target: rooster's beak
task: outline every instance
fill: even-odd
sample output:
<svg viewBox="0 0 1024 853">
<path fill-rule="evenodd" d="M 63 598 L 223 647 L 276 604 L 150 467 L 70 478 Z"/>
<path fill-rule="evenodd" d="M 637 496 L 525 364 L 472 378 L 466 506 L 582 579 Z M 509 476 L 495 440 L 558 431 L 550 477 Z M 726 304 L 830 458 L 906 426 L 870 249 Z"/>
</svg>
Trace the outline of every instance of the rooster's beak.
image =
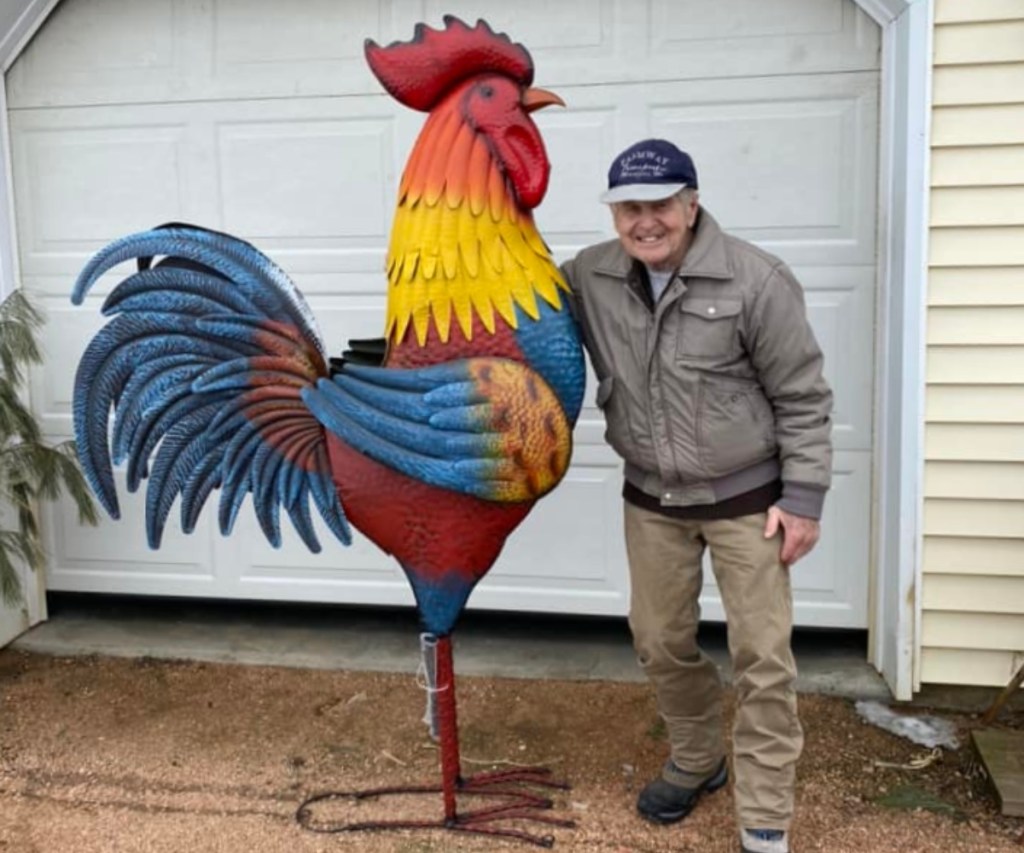
<svg viewBox="0 0 1024 853">
<path fill-rule="evenodd" d="M 566 106 L 563 100 L 557 95 L 547 90 L 532 87 L 525 90 L 522 100 L 523 108 L 525 112 L 529 113 L 542 108 L 556 104 L 562 106 Z"/>
</svg>

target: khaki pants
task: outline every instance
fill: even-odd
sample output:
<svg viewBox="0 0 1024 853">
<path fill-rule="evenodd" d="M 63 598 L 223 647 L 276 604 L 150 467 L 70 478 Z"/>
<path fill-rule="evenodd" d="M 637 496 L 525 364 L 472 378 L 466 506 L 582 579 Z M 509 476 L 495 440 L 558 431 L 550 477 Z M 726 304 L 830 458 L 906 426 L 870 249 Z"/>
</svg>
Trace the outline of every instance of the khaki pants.
<svg viewBox="0 0 1024 853">
<path fill-rule="evenodd" d="M 705 775 L 712 771 L 725 753 L 722 722 L 722 686 L 717 668 L 695 642 L 699 618 L 698 598 L 702 584 L 701 556 L 707 546 L 725 610 L 737 703 L 733 734 L 734 794 L 739 823 L 742 827 L 788 829 L 793 811 L 795 769 L 803 744 L 794 685 L 796 669 L 791 649 L 792 603 L 789 572 L 779 559 L 780 537 L 764 540 L 765 513 L 712 521 L 672 519 L 625 503 L 625 528 L 631 578 L 630 625 L 639 662 L 654 685 L 659 712 L 666 723 L 673 762 L 684 771 Z"/>
</svg>

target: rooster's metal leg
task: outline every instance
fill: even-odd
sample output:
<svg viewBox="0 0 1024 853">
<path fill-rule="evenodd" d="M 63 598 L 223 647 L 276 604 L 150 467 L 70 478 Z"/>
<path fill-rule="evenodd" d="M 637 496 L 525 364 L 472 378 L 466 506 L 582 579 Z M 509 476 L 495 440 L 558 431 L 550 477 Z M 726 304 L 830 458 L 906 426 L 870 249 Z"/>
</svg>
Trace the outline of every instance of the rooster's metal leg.
<svg viewBox="0 0 1024 853">
<path fill-rule="evenodd" d="M 481 773 L 467 778 L 461 777 L 454 674 L 450 634 L 436 638 L 436 694 L 442 781 L 441 786 L 414 786 L 392 787 L 350 792 L 330 792 L 311 796 L 300 805 L 296 815 L 297 822 L 308 830 L 327 833 L 405 829 L 445 828 L 452 831 L 513 838 L 544 847 L 551 847 L 555 841 L 551 835 L 536 835 L 496 822 L 522 820 L 569 828 L 575 825 L 573 821 L 536 813 L 553 807 L 553 803 L 549 798 L 512 786 L 518 784 L 568 790 L 568 784 L 551 780 L 548 768 L 529 767 L 512 770 Z M 340 824 L 315 821 L 310 811 L 311 805 L 333 799 L 365 800 L 388 795 L 438 793 L 443 794 L 444 818 L 440 821 L 372 821 Z M 489 797 L 501 800 L 492 806 L 459 812 L 457 802 L 458 795 Z"/>
<path fill-rule="evenodd" d="M 457 820 L 456 801 L 456 789 L 462 785 L 458 736 L 453 661 L 451 642 L 451 635 L 438 638 L 436 647 L 437 657 L 436 661 L 438 690 L 437 694 L 440 742 L 440 754 L 442 774 L 442 788 L 446 825 L 454 824 Z"/>
</svg>

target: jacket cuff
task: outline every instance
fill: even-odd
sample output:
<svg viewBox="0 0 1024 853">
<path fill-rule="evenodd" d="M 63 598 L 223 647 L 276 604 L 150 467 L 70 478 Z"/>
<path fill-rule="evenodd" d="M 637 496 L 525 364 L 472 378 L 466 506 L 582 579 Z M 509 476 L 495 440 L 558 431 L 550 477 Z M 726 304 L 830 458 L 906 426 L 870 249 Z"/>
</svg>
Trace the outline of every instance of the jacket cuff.
<svg viewBox="0 0 1024 853">
<path fill-rule="evenodd" d="M 827 489 L 809 484 L 788 481 L 784 481 L 782 495 L 775 505 L 786 512 L 803 517 L 820 520 L 822 514 L 824 501 Z"/>
</svg>

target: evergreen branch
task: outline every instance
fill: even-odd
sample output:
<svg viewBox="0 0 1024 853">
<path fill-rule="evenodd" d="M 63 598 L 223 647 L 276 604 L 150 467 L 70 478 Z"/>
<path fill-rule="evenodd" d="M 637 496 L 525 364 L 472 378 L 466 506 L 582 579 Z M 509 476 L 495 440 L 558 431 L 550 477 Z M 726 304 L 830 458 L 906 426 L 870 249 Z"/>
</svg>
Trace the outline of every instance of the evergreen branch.
<svg viewBox="0 0 1024 853">
<path fill-rule="evenodd" d="M 27 565 L 34 569 L 41 561 L 42 554 L 40 549 L 34 546 L 19 530 L 0 530 L 0 598 L 6 606 L 16 606 L 23 602 L 19 565 Z"/>
<path fill-rule="evenodd" d="M 10 441 L 19 440 L 29 442 L 37 442 L 41 440 L 41 435 L 39 427 L 33 415 L 23 403 L 15 386 L 5 378 L 0 375 L 0 448 L 5 447 Z"/>
<path fill-rule="evenodd" d="M 78 514 L 79 523 L 95 526 L 99 523 L 99 517 L 92 493 L 78 464 L 76 443 L 72 441 L 66 441 L 54 448 L 58 455 L 58 468 L 64 491 L 74 503 Z"/>
<path fill-rule="evenodd" d="M 42 326 L 44 318 L 41 312 L 33 305 L 22 291 L 14 291 L 0 305 L 0 372 L 16 388 L 21 386 L 24 381 L 24 366 L 31 364 L 39 364 L 42 360 L 42 355 L 35 338 L 35 332 Z"/>
<path fill-rule="evenodd" d="M 22 442 L 10 445 L 0 451 L 0 494 L 5 494 L 13 499 L 17 496 L 17 488 L 24 485 L 32 496 L 39 496 L 39 481 L 52 478 L 52 451 L 43 444 L 32 442 Z"/>
<path fill-rule="evenodd" d="M 23 293 L 16 291 L 0 304 L 0 507 L 12 510 L 18 525 L 16 530 L 0 529 L 0 598 L 6 605 L 16 605 L 23 601 L 19 567 L 27 566 L 34 571 L 43 567 L 45 558 L 38 516 L 38 500 L 55 500 L 66 493 L 76 506 L 80 523 L 97 524 L 97 512 L 85 480 L 78 466 L 74 442 L 70 441 L 53 446 L 45 443 L 37 420 L 19 393 L 29 365 L 41 363 L 42 357 L 34 335 L 45 318 Z"/>
</svg>

